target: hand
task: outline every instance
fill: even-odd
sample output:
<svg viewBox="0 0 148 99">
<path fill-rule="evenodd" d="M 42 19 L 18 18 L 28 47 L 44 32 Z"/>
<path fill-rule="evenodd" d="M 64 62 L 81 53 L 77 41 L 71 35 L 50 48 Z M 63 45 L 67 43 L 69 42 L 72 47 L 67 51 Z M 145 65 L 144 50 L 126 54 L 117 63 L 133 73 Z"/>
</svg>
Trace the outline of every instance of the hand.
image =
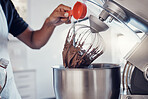
<svg viewBox="0 0 148 99">
<path fill-rule="evenodd" d="M 63 24 L 64 23 L 68 24 L 72 22 L 70 21 L 71 19 L 71 15 L 70 18 L 67 12 L 67 11 L 71 10 L 71 8 L 62 4 L 60 4 L 52 13 L 46 20 L 46 23 L 49 25 L 57 26 Z"/>
</svg>

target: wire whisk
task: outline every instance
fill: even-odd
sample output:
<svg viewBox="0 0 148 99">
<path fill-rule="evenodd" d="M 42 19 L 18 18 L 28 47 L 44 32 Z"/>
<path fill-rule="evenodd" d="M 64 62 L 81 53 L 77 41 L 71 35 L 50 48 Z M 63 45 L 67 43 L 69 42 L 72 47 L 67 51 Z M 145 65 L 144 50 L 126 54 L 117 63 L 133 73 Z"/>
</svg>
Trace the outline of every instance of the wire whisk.
<svg viewBox="0 0 148 99">
<path fill-rule="evenodd" d="M 91 31 L 92 29 L 96 30 L 95 29 L 89 26 L 80 24 L 75 24 L 77 25 L 74 25 L 70 28 L 67 36 L 66 39 L 64 47 L 62 54 L 63 54 L 63 65 L 66 67 L 72 68 L 76 68 L 80 67 L 80 68 L 84 67 L 88 67 L 94 60 L 104 53 L 105 48 L 105 44 L 103 40 L 103 39 L 99 33 L 92 33 Z"/>
</svg>

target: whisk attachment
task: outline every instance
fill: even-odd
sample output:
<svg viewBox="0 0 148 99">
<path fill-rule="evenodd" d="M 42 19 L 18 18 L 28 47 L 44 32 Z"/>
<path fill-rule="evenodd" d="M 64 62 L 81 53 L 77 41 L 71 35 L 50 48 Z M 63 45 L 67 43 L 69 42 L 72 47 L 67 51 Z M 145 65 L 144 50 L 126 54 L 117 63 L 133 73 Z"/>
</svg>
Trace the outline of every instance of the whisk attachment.
<svg viewBox="0 0 148 99">
<path fill-rule="evenodd" d="M 102 55 L 105 49 L 104 43 L 103 39 L 99 33 L 92 33 L 91 31 L 92 29 L 96 30 L 95 29 L 89 26 L 80 24 L 76 24 L 74 29 L 73 26 L 69 29 L 68 35 L 67 35 L 64 47 L 62 54 L 63 54 L 63 64 L 65 67 L 74 68 L 83 67 L 87 67 L 97 58 L 101 55 Z M 75 29 L 74 31 L 72 30 Z"/>
</svg>

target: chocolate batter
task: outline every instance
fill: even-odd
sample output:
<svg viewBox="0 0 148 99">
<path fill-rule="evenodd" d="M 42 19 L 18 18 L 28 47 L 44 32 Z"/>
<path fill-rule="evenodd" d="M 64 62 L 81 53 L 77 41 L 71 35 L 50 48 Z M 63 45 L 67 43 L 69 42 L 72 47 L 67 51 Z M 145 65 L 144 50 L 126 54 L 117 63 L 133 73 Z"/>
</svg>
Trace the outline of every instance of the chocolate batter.
<svg viewBox="0 0 148 99">
<path fill-rule="evenodd" d="M 99 48 L 101 46 L 98 46 L 94 48 L 93 47 L 92 49 L 93 45 L 92 43 L 89 48 L 86 50 L 85 50 L 82 48 L 84 44 L 86 39 L 85 40 L 81 42 L 81 40 L 74 42 L 74 37 L 75 39 L 76 34 L 73 34 L 71 40 L 69 41 L 70 36 L 71 38 L 70 34 L 70 30 L 69 32 L 66 39 L 63 51 L 62 53 L 63 57 L 63 64 L 65 67 L 65 68 L 69 67 L 67 68 L 83 68 L 87 67 L 97 58 L 101 55 L 103 54 L 103 50 Z M 76 45 L 78 46 L 73 46 Z"/>
</svg>

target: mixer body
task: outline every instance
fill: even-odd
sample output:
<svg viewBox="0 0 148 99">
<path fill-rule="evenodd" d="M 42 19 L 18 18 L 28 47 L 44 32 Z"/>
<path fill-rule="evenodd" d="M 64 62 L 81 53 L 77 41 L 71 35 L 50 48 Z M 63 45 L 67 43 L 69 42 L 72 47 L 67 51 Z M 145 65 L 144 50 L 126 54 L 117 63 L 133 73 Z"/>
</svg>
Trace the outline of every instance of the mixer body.
<svg viewBox="0 0 148 99">
<path fill-rule="evenodd" d="M 127 26 L 133 30 L 133 32 L 138 33 L 135 31 L 140 31 L 141 33 L 145 33 L 145 34 L 141 40 L 141 42 L 134 47 L 127 55 L 125 58 L 128 62 L 130 62 L 132 66 L 135 66 L 135 69 L 134 69 L 132 74 L 131 75 L 130 83 L 132 87 L 131 86 L 131 91 L 133 91 L 128 94 L 132 95 L 130 96 L 129 97 L 127 92 L 125 96 L 124 95 L 120 98 L 123 99 L 147 99 L 148 95 L 147 86 L 148 84 L 148 65 L 147 61 L 148 53 L 147 47 L 148 43 L 147 41 L 148 35 L 147 36 L 148 30 L 148 13 L 147 8 L 148 10 L 147 4 L 148 6 L 148 0 L 95 0 L 98 2 L 103 1 L 103 5 L 101 7 L 99 4 L 99 7 L 103 8 L 102 12 L 100 13 L 99 18 L 102 22 L 107 20 L 109 17 L 111 21 L 109 22 L 112 22 L 112 20 L 116 20 L 123 24 Z M 141 72 L 141 77 L 140 75 L 136 75 L 136 71 L 139 72 Z M 92 0 L 87 0 L 88 2 Z M 126 85 L 129 86 L 130 88 L 130 85 Z M 145 86 L 147 87 L 143 87 L 144 85 Z M 132 27 L 129 26 L 132 25 Z M 126 81 L 128 82 L 127 79 Z M 142 84 L 143 86 L 141 86 Z M 142 88 L 142 92 L 141 90 Z M 127 76 L 128 78 L 128 75 Z M 134 86 L 136 87 L 133 87 Z"/>
<path fill-rule="evenodd" d="M 130 62 L 132 66 L 136 66 L 135 67 L 131 76 L 130 83 L 131 84 L 127 85 L 129 88 L 131 87 L 130 93 L 126 93 L 126 95 L 122 95 L 121 98 L 122 99 L 147 99 L 148 95 L 147 84 L 148 86 L 148 67 L 147 62 L 148 52 L 147 48 L 148 42 L 147 43 L 148 34 L 147 36 L 148 30 L 148 13 L 147 8 L 148 10 L 147 4 L 148 6 L 148 0 L 103 0 L 104 2 L 103 9 L 104 9 L 100 14 L 99 16 L 100 20 L 105 21 L 109 16 L 113 19 L 119 20 L 121 22 L 127 25 L 128 26 L 129 24 L 135 27 L 136 27 L 136 29 L 141 31 L 142 32 L 146 34 L 141 38 L 141 42 L 134 47 L 126 56 L 125 59 L 129 62 Z M 141 75 L 137 75 L 137 71 L 141 73 Z M 99 1 L 101 0 L 97 0 L 95 1 Z M 136 33 L 135 30 L 134 32 Z"/>
</svg>

